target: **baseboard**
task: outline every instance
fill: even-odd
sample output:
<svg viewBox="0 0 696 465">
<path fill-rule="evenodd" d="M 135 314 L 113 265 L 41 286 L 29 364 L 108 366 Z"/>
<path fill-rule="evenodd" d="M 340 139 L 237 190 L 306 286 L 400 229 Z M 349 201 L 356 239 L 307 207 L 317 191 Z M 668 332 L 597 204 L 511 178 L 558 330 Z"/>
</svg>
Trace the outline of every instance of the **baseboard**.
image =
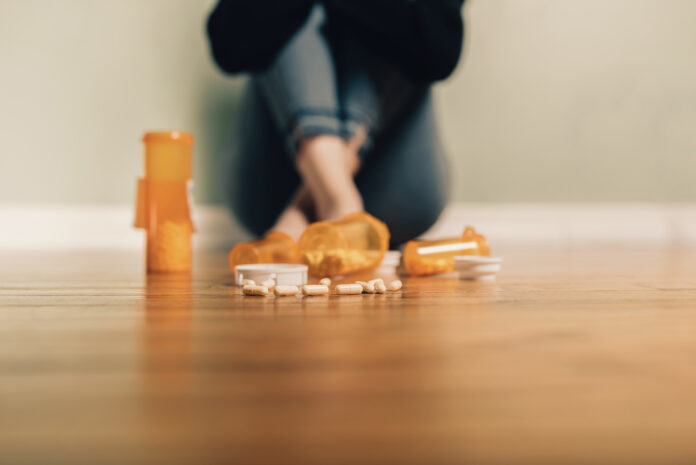
<svg viewBox="0 0 696 465">
<path fill-rule="evenodd" d="M 132 205 L 0 205 L 0 215 L 3 219 L 3 226 L 0 230 L 0 249 L 27 250 L 105 250 L 136 250 L 142 248 L 144 243 L 144 231 L 133 227 L 134 213 Z M 194 213 L 194 223 L 197 231 L 194 237 L 194 247 L 206 250 L 220 250 L 227 249 L 236 242 L 250 237 L 233 220 L 225 208 L 217 206 L 196 206 Z"/>
<path fill-rule="evenodd" d="M 438 223 L 424 235 L 428 237 L 443 237 L 457 234 L 467 224 L 473 225 L 494 244 L 544 244 L 551 247 L 579 245 L 589 243 L 651 244 L 696 246 L 696 205 L 692 204 L 476 204 L 456 203 L 447 208 Z M 132 227 L 133 219 L 132 207 L 124 205 L 0 205 L 0 216 L 3 220 L 0 230 L 0 250 L 93 249 L 137 250 L 143 246 L 143 232 Z M 249 238 L 233 220 L 225 208 L 217 206 L 197 206 L 195 210 L 197 233 L 193 238 L 197 250 L 226 250 L 237 241 Z"/>
</svg>

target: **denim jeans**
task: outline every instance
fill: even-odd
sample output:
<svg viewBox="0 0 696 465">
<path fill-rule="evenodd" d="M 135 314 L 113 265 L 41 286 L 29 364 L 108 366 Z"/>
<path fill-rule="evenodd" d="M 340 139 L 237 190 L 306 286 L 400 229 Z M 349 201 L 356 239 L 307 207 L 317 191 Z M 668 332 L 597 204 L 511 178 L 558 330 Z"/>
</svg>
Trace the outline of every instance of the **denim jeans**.
<svg viewBox="0 0 696 465">
<path fill-rule="evenodd" d="M 363 198 L 365 210 L 386 223 L 392 235 L 391 245 L 395 246 L 424 232 L 436 221 L 444 207 L 448 191 L 445 161 L 436 129 L 430 86 L 412 83 L 396 69 L 360 46 L 339 31 L 333 31 L 321 5 L 317 5 L 305 24 L 284 47 L 267 70 L 250 78 L 242 96 L 239 121 L 233 142 L 231 176 L 231 208 L 242 224 L 255 234 L 260 235 L 267 231 L 290 201 L 301 182 L 293 162 L 298 143 L 302 138 L 320 134 L 334 134 L 349 141 L 361 126 L 367 132 L 367 138 L 360 150 L 361 167 L 354 180 Z"/>
</svg>

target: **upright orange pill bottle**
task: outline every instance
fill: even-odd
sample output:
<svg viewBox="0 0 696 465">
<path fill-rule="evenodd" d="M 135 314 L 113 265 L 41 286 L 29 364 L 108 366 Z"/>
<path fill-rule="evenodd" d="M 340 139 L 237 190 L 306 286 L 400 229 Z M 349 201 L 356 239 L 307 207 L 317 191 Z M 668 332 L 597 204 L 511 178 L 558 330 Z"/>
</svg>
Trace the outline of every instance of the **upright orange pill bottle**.
<svg viewBox="0 0 696 465">
<path fill-rule="evenodd" d="M 138 180 L 138 187 L 135 226 L 146 230 L 146 268 L 148 272 L 185 272 L 191 270 L 192 256 L 191 237 L 194 229 L 191 217 L 192 155 L 193 138 L 189 133 L 175 131 L 167 132 L 147 132 L 143 137 L 145 148 L 145 177 Z"/>
<path fill-rule="evenodd" d="M 303 232 L 298 244 L 303 263 L 308 266 L 308 272 L 315 277 L 332 277 L 346 275 L 351 273 L 373 269 L 380 264 L 388 247 L 390 234 L 386 225 L 369 214 L 362 212 L 357 212 L 345 216 L 338 220 L 317 222 L 312 224 Z"/>
<path fill-rule="evenodd" d="M 460 237 L 436 240 L 413 240 L 406 243 L 403 254 L 404 267 L 411 276 L 418 276 L 453 272 L 455 270 L 454 257 L 464 255 L 490 255 L 490 250 L 485 237 L 477 233 L 473 227 L 467 226 Z"/>
</svg>

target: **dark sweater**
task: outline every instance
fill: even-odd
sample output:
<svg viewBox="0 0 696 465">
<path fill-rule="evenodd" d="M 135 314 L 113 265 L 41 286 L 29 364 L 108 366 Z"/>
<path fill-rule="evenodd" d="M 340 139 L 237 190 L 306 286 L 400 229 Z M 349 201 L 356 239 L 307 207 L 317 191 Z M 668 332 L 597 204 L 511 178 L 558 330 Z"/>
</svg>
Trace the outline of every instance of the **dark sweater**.
<svg viewBox="0 0 696 465">
<path fill-rule="evenodd" d="M 348 33 L 391 62 L 416 81 L 430 82 L 446 78 L 454 69 L 459 59 L 463 37 L 463 23 L 460 10 L 464 0 L 325 0 L 330 28 Z M 282 47 L 304 23 L 316 0 L 220 0 L 208 19 L 207 28 L 213 56 L 220 68 L 229 73 L 264 71 Z"/>
</svg>

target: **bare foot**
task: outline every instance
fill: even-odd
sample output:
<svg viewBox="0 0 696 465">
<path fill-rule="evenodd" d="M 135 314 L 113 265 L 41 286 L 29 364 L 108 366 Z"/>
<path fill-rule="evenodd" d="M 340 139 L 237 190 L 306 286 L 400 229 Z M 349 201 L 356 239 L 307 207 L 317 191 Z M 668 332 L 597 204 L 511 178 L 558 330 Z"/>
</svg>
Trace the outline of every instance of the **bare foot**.
<svg viewBox="0 0 696 465">
<path fill-rule="evenodd" d="M 272 229 L 273 230 L 282 232 L 289 235 L 293 240 L 298 241 L 302 233 L 309 223 L 308 219 L 301 210 L 295 205 L 289 205 L 283 212 L 276 222 Z"/>
<path fill-rule="evenodd" d="M 313 207 L 308 189 L 302 186 L 291 203 L 281 214 L 272 229 L 286 233 L 296 241 L 297 241 L 312 219 L 313 213 Z"/>
</svg>

